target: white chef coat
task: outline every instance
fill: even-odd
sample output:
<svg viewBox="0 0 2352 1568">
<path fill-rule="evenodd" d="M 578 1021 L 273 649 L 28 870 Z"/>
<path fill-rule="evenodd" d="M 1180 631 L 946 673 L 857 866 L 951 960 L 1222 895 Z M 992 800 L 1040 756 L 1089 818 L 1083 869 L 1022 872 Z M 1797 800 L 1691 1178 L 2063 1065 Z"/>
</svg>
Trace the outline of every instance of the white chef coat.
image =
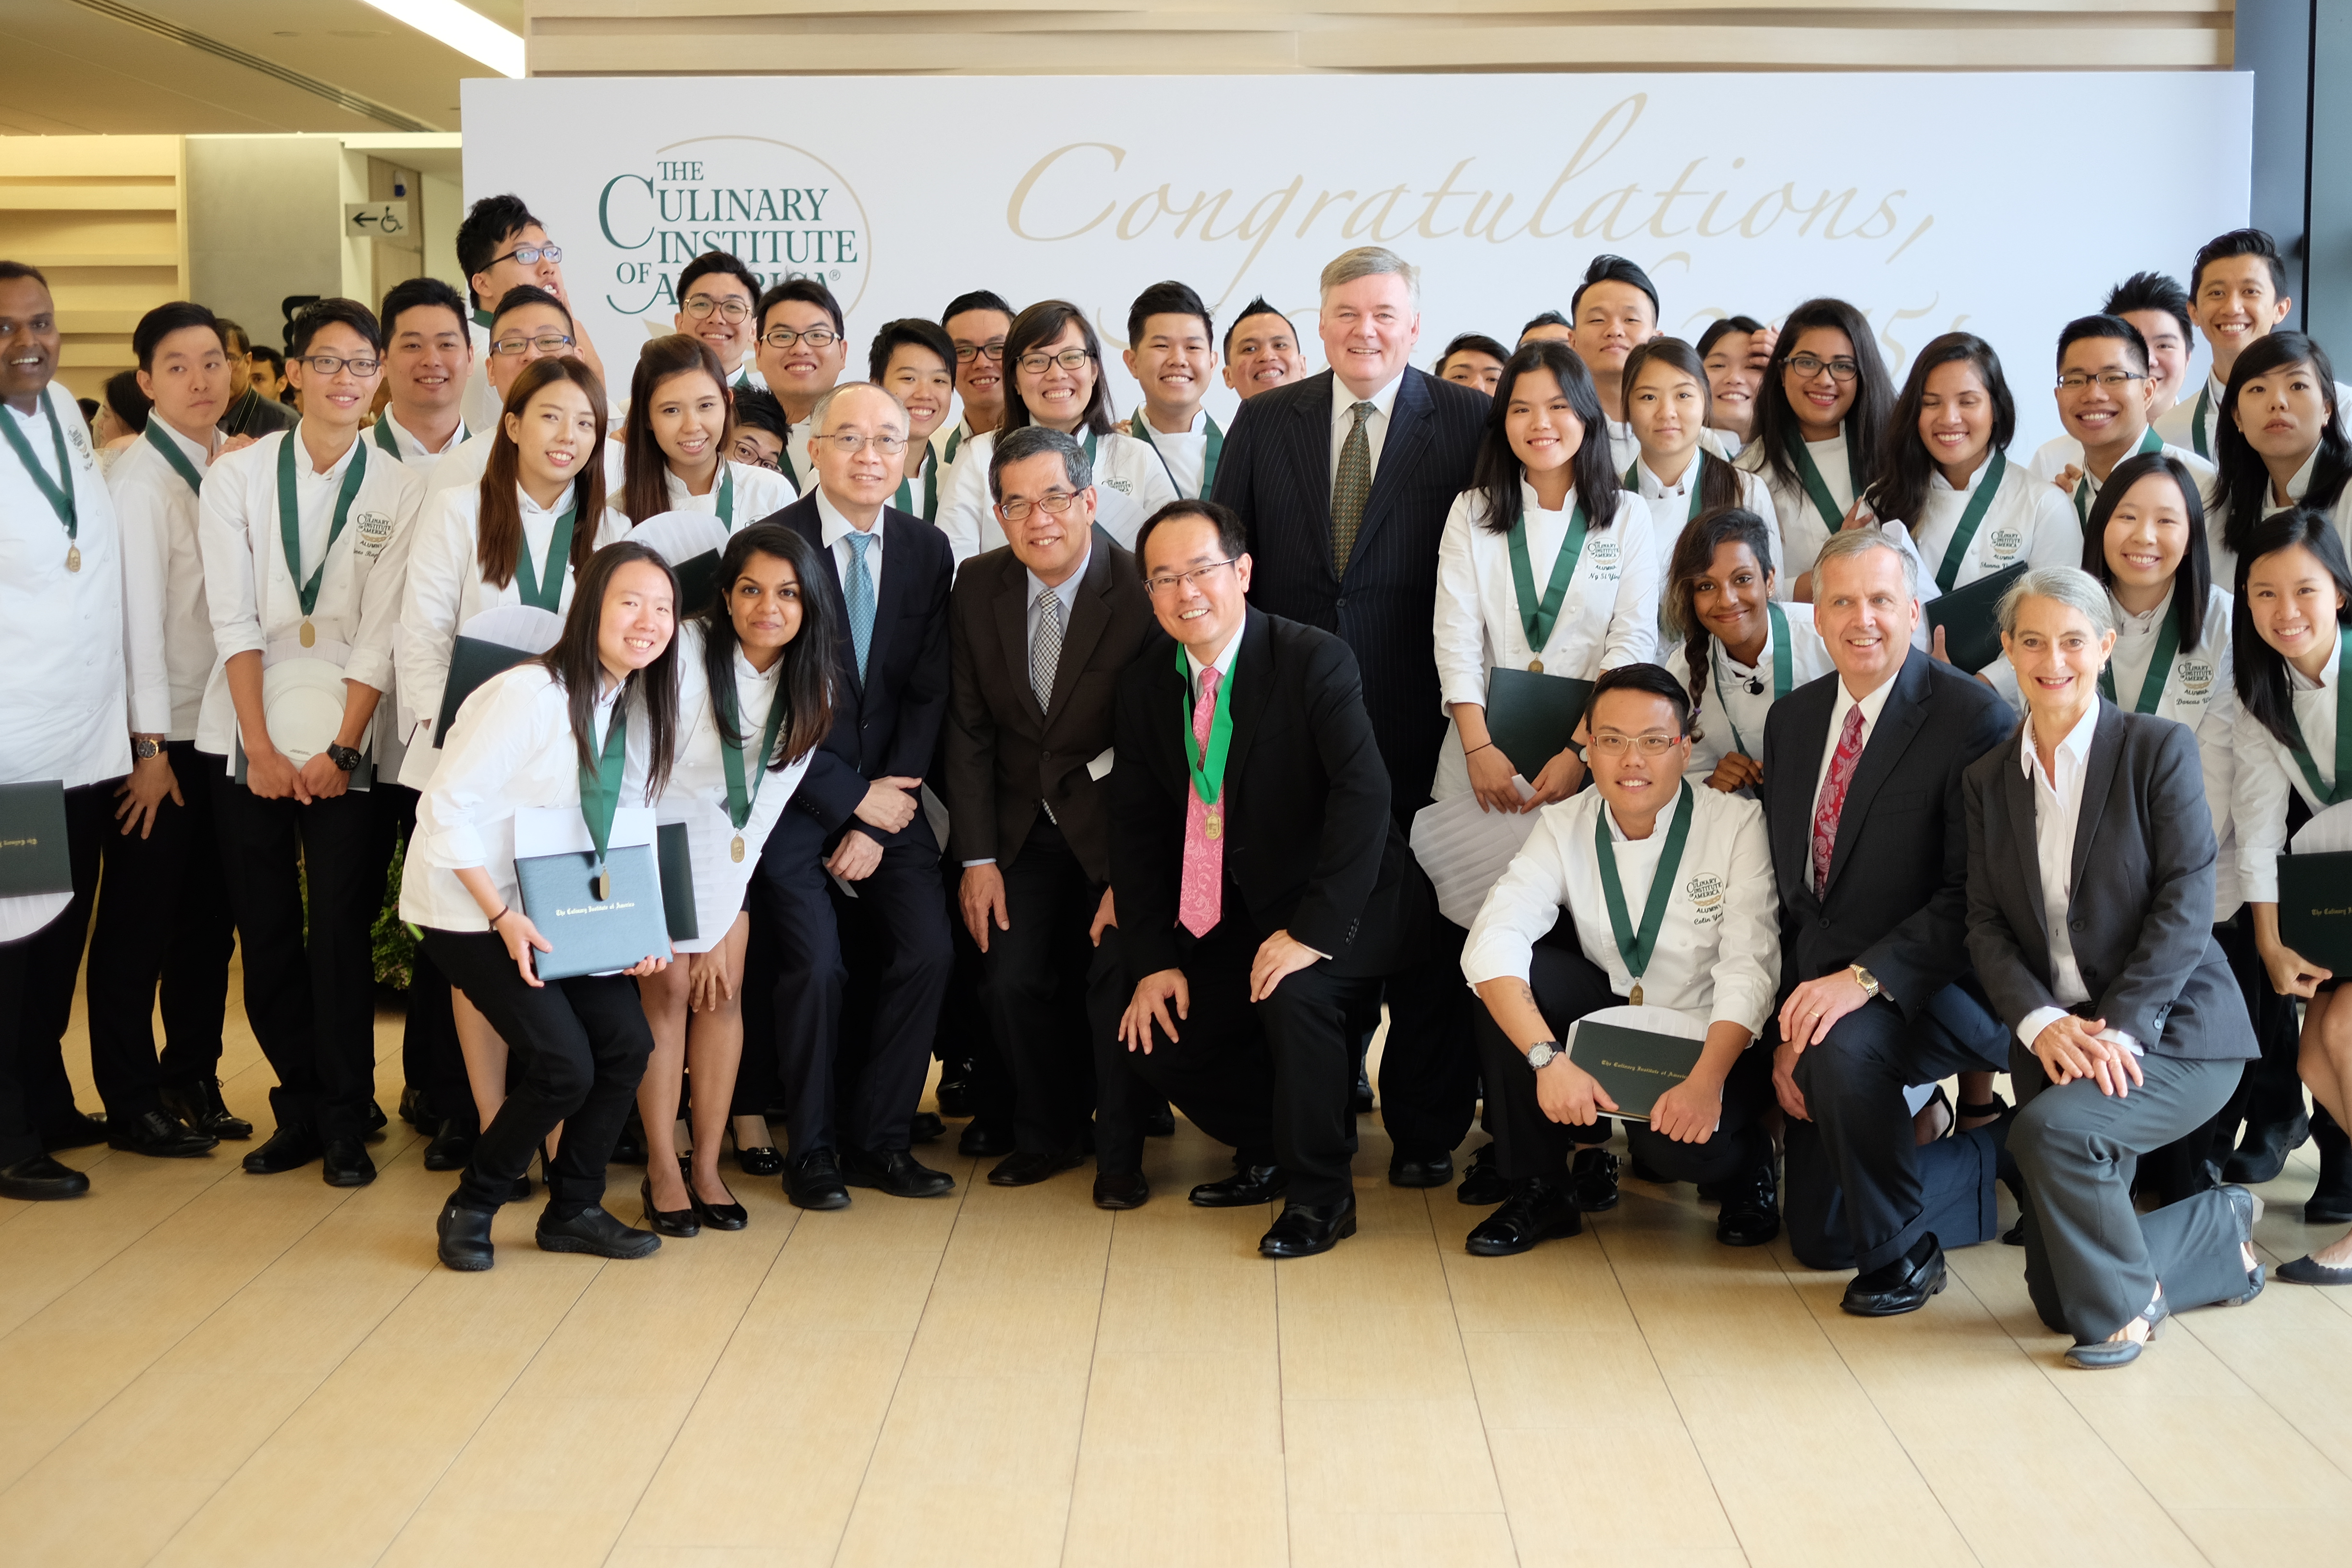
<svg viewBox="0 0 2352 1568">
<path fill-rule="evenodd" d="M 469 426 L 462 418 L 450 438 L 437 449 L 427 449 L 423 440 L 402 425 L 394 410 L 387 405 L 380 419 L 362 435 L 379 453 L 384 451 L 387 437 L 395 450 L 387 453 L 429 478 L 441 458 L 457 451 L 470 437 Z"/>
<path fill-rule="evenodd" d="M 2352 551 L 2352 483 L 2347 483 L 2340 491 L 2328 514 L 2347 551 Z M 2296 505 L 2302 504 L 2309 494 L 2320 451 L 2316 447 L 2289 481 L 2287 492 Z M 2265 518 L 2289 509 L 2275 502 L 2273 487 L 2265 476 L 2262 515 Z M 2231 577 L 2221 580 L 2226 586 L 2234 584 L 2234 560 Z M 2221 537 L 2218 526 L 2213 537 Z"/>
<path fill-rule="evenodd" d="M 1700 733 L 1694 742 L 1687 775 L 1703 782 L 1727 755 L 1738 749 L 1760 763 L 1765 726 L 1773 701 L 1774 640 L 1768 627 L 1766 641 L 1754 667 L 1742 666 L 1704 629 L 1675 651 L 1665 668 L 1687 687 L 1694 647 L 1702 661 L 1710 660 L 1708 678 L 1696 718 Z M 1780 606 L 1788 622 L 1791 657 L 1791 690 L 1833 670 L 1834 666 L 1813 623 L 1813 605 L 1791 602 Z M 1750 691 L 1749 681 L 1760 682 L 1761 691 Z"/>
<path fill-rule="evenodd" d="M 738 833 L 728 812 L 725 768 L 717 706 L 712 702 L 699 622 L 688 622 L 679 629 L 677 654 L 680 676 L 679 742 L 673 772 L 656 807 L 660 822 L 686 824 L 694 878 L 698 936 L 673 943 L 678 952 L 708 952 L 721 942 L 740 911 L 763 846 L 810 763 L 812 752 L 788 762 L 781 771 L 768 771 L 756 752 L 785 667 L 781 656 L 765 673 L 755 671 L 738 648 L 731 660 L 740 735 L 751 753 L 743 766 L 747 789 L 757 782 L 747 821 L 740 831 L 745 848 L 739 861 L 730 849 Z"/>
<path fill-rule="evenodd" d="M 2070 920 L 2074 848 L 2082 809 L 2087 765 L 2101 709 L 2095 701 L 2053 749 L 2054 775 L 2042 770 L 2030 717 L 2019 741 L 2020 764 L 2033 788 L 2036 854 L 2042 897 L 2042 922 L 2050 962 L 2050 993 L 2061 1005 L 2032 1009 L 2017 1024 L 2016 1034 L 2029 1051 L 2041 1033 L 2075 1005 L 2091 999 L 2071 944 Z M 2143 1054 L 2141 1044 L 2125 1032 L 2108 1027 L 2099 1032 L 2101 1038 L 2127 1047 L 2135 1055 Z"/>
<path fill-rule="evenodd" d="M 214 635 L 206 600 L 198 531 L 201 507 L 198 496 L 144 434 L 122 452 L 107 478 L 121 531 L 127 602 L 151 607 L 160 628 L 162 656 L 168 689 L 169 724 L 153 730 L 173 741 L 193 741 L 204 693 L 215 659 Z M 157 437 L 171 442 L 200 476 L 205 474 L 212 451 L 179 435 L 159 416 L 151 416 L 150 426 Z"/>
<path fill-rule="evenodd" d="M 1670 565 L 1673 553 L 1692 515 L 1692 489 L 1698 483 L 1702 463 L 1696 452 L 1675 486 L 1664 485 L 1641 458 L 1617 470 L 1622 475 L 1631 471 L 1633 480 L 1625 487 L 1648 501 L 1662 600 L 1671 598 Z M 1740 489 L 1736 504 L 1756 513 L 1765 522 L 1773 562 L 1783 582 L 1790 575 L 1783 561 L 1781 537 L 1769 493 L 1759 476 L 1734 468 Z M 1717 464 L 1723 459 L 1710 455 L 1704 461 Z"/>
<path fill-rule="evenodd" d="M 1122 547 L 1131 550 L 1141 524 L 1161 507 L 1178 499 L 1167 469 L 1154 451 L 1131 437 L 1114 431 L 1095 437 L 1094 482 L 1097 496 L 1097 521 Z M 937 523 L 948 536 L 958 566 L 974 555 L 1003 547 L 1006 542 L 989 490 L 989 472 L 996 435 L 988 431 L 961 445 Z"/>
<path fill-rule="evenodd" d="M 2236 725 L 2240 709 L 2234 688 L 2231 629 L 2234 599 L 2224 584 L 2209 584 L 2205 619 L 2196 648 L 2177 649 L 2155 713 L 2189 727 L 2197 736 L 2206 796 L 2217 841 L 2215 924 L 2230 919 L 2243 901 L 2232 805 L 2237 757 Z M 2169 608 L 2169 599 L 2147 616 L 2132 616 L 2112 601 L 2118 624 L 2118 637 L 2109 660 L 2117 703 L 2129 711 L 2135 707 Z M 2014 670 L 2004 658 L 1985 672 L 2007 671 L 2013 689 Z"/>
<path fill-rule="evenodd" d="M 768 517 L 800 499 L 799 491 L 780 472 L 729 459 L 726 466 L 733 479 L 731 513 L 722 520 L 730 534 Z M 684 481 L 665 465 L 663 474 L 668 510 L 717 515 L 720 486 L 716 480 L 705 495 L 690 495 Z"/>
<path fill-rule="evenodd" d="M 1711 790 L 1692 779 L 1689 807 L 1677 803 L 1660 814 L 1648 838 L 1627 841 L 1611 812 L 1609 824 L 1625 908 L 1637 931 L 1675 816 L 1685 808 L 1694 813 L 1676 879 L 1642 984 L 1644 1003 L 1735 1025 L 1758 1036 L 1772 1010 L 1780 970 L 1774 885 L 1762 808 L 1756 801 Z M 1570 910 L 1582 953 L 1607 972 L 1612 994 L 1627 995 L 1633 981 L 1615 942 L 1593 841 L 1596 817 L 1606 806 L 1597 788 L 1542 809 L 1532 833 L 1482 906 L 1463 949 L 1462 970 L 1472 985 L 1499 977 L 1527 978 L 1533 943 L 1552 930 L 1563 907 Z"/>
<path fill-rule="evenodd" d="M 1181 499 L 1200 499 L 1204 495 L 1203 479 L 1210 435 L 1213 423 L 1205 408 L 1199 409 L 1185 432 L 1171 435 L 1151 426 L 1146 409 L 1139 407 L 1122 430 L 1152 447 L 1166 467 L 1171 482 Z"/>
<path fill-rule="evenodd" d="M 2054 566 L 2080 566 L 2082 558 L 2081 529 L 2069 502 L 2049 482 L 2036 482 L 2023 466 L 2009 461 L 1955 577 L 1953 588 L 1960 588 L 2023 561 L 2034 569 Z M 1927 577 L 1932 581 L 1941 566 L 1962 516 L 1973 501 L 1992 465 L 1990 455 L 1970 476 L 1965 489 L 1955 489 L 1938 467 L 1931 471 L 1923 518 L 1906 521 Z"/>
<path fill-rule="evenodd" d="M 1764 481 L 1779 522 L 1779 537 L 1789 556 L 1780 572 L 1775 595 L 1786 600 L 1794 598 L 1797 579 L 1811 571 L 1833 526 L 1824 521 L 1804 485 L 1786 482 L 1766 468 L 1762 446 L 1752 443 L 1740 453 L 1739 465 L 1758 474 Z M 1843 518 L 1856 499 L 1848 460 L 1848 438 L 1842 426 L 1839 435 L 1825 442 L 1807 444 L 1806 448 Z"/>
<path fill-rule="evenodd" d="M 2293 752 L 2242 706 L 2235 722 L 2237 764 L 2231 807 L 2237 834 L 2242 897 L 2252 903 L 2276 903 L 2278 897 L 2275 858 L 2285 849 L 2288 791 L 2299 792 L 2315 815 L 2326 805 L 2315 797 Z M 2293 712 L 2316 771 L 2331 791 L 2335 786 L 2337 687 L 2342 679 L 2343 629 L 2339 626 L 2322 680 L 2313 683 L 2291 664 L 2286 667 Z"/>
</svg>

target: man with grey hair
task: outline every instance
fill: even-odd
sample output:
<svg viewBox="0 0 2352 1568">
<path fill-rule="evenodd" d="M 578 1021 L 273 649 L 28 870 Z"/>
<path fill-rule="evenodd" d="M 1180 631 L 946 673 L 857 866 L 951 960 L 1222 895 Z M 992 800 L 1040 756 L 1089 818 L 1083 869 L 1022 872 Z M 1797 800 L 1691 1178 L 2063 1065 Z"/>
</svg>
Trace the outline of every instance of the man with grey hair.
<svg viewBox="0 0 2352 1568">
<path fill-rule="evenodd" d="M 1788 1119 L 1784 1212 L 1793 1253 L 1810 1268 L 1858 1269 L 1841 1304 L 1857 1316 L 1888 1316 L 1917 1310 L 1946 1283 L 1942 1244 L 1970 1245 L 1996 1235 L 1995 1167 L 2005 1122 L 1917 1147 L 1904 1089 L 1961 1071 L 1999 1071 L 2007 1064 L 2003 1031 L 1979 988 L 1966 952 L 1968 837 L 1960 780 L 1964 769 L 2010 734 L 2015 716 L 1988 686 L 1911 647 L 1920 614 L 1915 563 L 1876 528 L 1832 534 L 1815 563 L 1815 625 L 1836 668 L 1774 705 L 1765 732 L 1761 792 L 1778 887 L 1782 961 L 1773 1082 Z"/>
<path fill-rule="evenodd" d="M 1255 566 L 1249 597 L 1257 608 L 1336 634 L 1349 645 L 1361 669 L 1364 700 L 1390 783 L 1391 811 L 1402 826 L 1428 802 L 1445 719 L 1434 657 L 1433 630 L 1438 547 L 1454 499 L 1468 487 L 1490 406 L 1485 395 L 1416 370 L 1407 363 L 1421 335 L 1417 268 L 1386 249 L 1365 246 L 1339 255 L 1322 270 L 1318 331 L 1330 369 L 1247 399 L 1227 437 L 1213 494 L 1243 519 Z M 1469 996 L 1458 979 L 1461 928 L 1444 922 L 1429 967 L 1388 983 L 1391 1026 L 1381 1069 L 1383 1115 L 1395 1149 L 1390 1177 L 1402 1185 L 1435 1186 L 1452 1179 L 1451 1151 L 1466 1131 L 1475 1094 Z"/>
<path fill-rule="evenodd" d="M 943 765 L 961 921 L 986 961 L 988 1019 L 1013 1084 L 1013 1151 L 988 1173 L 993 1185 L 1031 1185 L 1081 1163 L 1091 1112 L 1097 1161 L 1094 1199 L 1103 1208 L 1134 1208 L 1145 1202 L 1140 1089 L 1117 1037 L 1119 1018 L 1131 992 L 1120 957 L 1109 871 L 1109 796 L 1117 680 L 1157 628 L 1134 557 L 1096 527 L 1092 466 L 1076 437 L 1032 424 L 1008 432 L 990 452 L 990 489 L 1007 544 L 965 562 L 949 603 L 952 679 Z"/>
</svg>

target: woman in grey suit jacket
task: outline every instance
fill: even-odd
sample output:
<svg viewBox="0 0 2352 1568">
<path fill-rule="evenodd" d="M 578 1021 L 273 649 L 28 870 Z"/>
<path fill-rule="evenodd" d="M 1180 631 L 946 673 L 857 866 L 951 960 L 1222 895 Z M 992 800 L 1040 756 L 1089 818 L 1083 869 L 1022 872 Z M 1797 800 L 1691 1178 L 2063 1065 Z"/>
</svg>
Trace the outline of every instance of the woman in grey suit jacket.
<svg viewBox="0 0 2352 1568">
<path fill-rule="evenodd" d="M 2132 1207 L 2132 1180 L 2139 1156 L 2200 1125 L 2222 1106 L 2256 1048 L 2245 1006 L 2210 926 L 2217 851 L 2194 733 L 2175 721 L 2125 711 L 2100 698 L 2095 683 L 2117 635 L 2107 593 L 2078 567 L 2030 571 L 2000 605 L 2003 646 L 2026 700 L 2027 717 L 2011 742 L 1983 755 L 1963 775 L 1969 826 L 1969 946 L 1980 983 L 2013 1037 L 2010 1060 L 2020 1109 L 2007 1143 L 2023 1174 L 2028 1289 L 2044 1323 L 2075 1338 L 2066 1361 L 2091 1369 L 2132 1362 L 2173 1310 L 2252 1300 L 2263 1282 L 2250 1245 L 2258 1203 L 2242 1186 L 2215 1188 L 2140 1217 Z"/>
</svg>

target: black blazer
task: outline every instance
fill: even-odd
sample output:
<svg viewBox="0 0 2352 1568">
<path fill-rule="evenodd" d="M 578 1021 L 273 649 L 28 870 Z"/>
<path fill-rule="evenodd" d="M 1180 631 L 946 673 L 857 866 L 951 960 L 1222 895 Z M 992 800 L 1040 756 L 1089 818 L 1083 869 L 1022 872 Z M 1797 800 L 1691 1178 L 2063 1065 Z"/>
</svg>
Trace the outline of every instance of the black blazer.
<svg viewBox="0 0 2352 1568">
<path fill-rule="evenodd" d="M 1969 970 L 1966 937 L 1968 847 L 1962 774 L 1967 766 L 1999 744 L 2015 725 L 2012 710 L 1984 683 L 1912 648 L 1850 779 L 1823 898 L 1811 889 L 1811 828 L 1819 775 L 1841 678 L 1834 671 L 1800 687 L 1772 707 L 1766 725 L 1761 793 L 1780 897 L 1783 999 L 1800 984 L 1858 963 L 1869 969 L 1907 1019 L 1916 1020 L 1930 997 Z"/>
<path fill-rule="evenodd" d="M 1226 823 L 1223 864 L 1228 901 L 1237 889 L 1260 932 L 1281 930 L 1331 958 L 1335 973 L 1381 974 L 1425 934 L 1426 885 L 1389 812 L 1388 780 L 1367 720 L 1354 657 L 1337 637 L 1253 608 L 1247 616 L 1233 675 L 1233 731 L 1222 794 Z M 1192 784 L 1183 751 L 1190 698 L 1178 645 L 1162 631 L 1150 638 L 1119 680 L 1117 721 L 1118 762 L 1112 773 L 1111 865 L 1123 954 L 1136 976 L 1180 967 L 1190 939 L 1177 926 L 1185 818 Z"/>
<path fill-rule="evenodd" d="M 1403 822 L 1427 802 L 1446 721 L 1433 649 L 1438 552 L 1446 518 L 1455 498 L 1468 487 L 1491 403 L 1475 391 L 1408 367 L 1401 381 L 1344 584 L 1333 569 L 1330 531 L 1330 482 L 1333 374 L 1326 372 L 1245 400 L 1225 441 L 1213 499 L 1237 510 L 1247 529 L 1254 563 L 1252 605 L 1339 635 L 1353 649 L 1362 672 L 1366 709 L 1391 778 L 1392 812 Z"/>
<path fill-rule="evenodd" d="M 2241 1059 L 2259 1054 L 2242 996 L 2212 929 L 2217 850 L 2194 733 L 2176 721 L 2123 711 L 2102 699 L 2088 758 L 2073 847 L 2067 934 L 2084 986 L 2092 994 L 2085 1010 L 2155 1053 L 2189 1058 Z M 2036 788 L 2021 765 L 2029 726 L 2021 723 L 2015 735 L 1964 771 L 1969 835 L 1968 943 L 1979 979 L 2002 1021 L 2012 1029 L 2036 1009 L 2061 1005 L 2051 993 L 2051 962 L 2035 826 Z"/>
<path fill-rule="evenodd" d="M 950 682 L 947 603 L 955 566 L 946 535 L 917 516 L 885 508 L 883 557 L 866 682 L 859 682 L 837 562 L 824 540 L 814 490 L 803 499 L 760 521 L 793 528 L 814 548 L 827 569 L 820 590 L 831 594 L 840 634 L 835 644 L 835 719 L 793 798 L 792 805 L 815 818 L 829 837 L 848 825 L 871 780 L 887 776 L 924 778 L 930 770 L 947 706 Z M 884 845 L 909 838 L 929 846 L 931 831 L 919 810 L 908 826 L 895 836 L 861 823 L 859 829 Z"/>
<path fill-rule="evenodd" d="M 951 593 L 950 616 L 953 680 L 946 734 L 944 778 L 951 820 L 952 858 L 1014 862 L 1045 802 L 1088 876 L 1099 883 L 1110 878 L 1108 783 L 1090 776 L 1089 761 L 1112 745 L 1118 676 L 1159 631 L 1133 555 L 1099 533 L 1066 604 L 1065 636 L 1049 708 L 1041 710 L 1029 679 L 1028 573 L 1009 547 L 989 552 L 964 563 Z"/>
</svg>

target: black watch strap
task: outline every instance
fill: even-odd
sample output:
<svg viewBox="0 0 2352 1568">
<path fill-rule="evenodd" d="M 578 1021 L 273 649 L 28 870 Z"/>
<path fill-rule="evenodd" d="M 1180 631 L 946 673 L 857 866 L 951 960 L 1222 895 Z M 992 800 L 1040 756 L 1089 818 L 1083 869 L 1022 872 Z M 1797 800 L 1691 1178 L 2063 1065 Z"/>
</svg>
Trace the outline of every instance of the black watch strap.
<svg viewBox="0 0 2352 1568">
<path fill-rule="evenodd" d="M 326 750 L 331 760 L 341 770 L 346 773 L 353 772 L 363 760 L 362 754 L 356 749 L 331 742 Z"/>
</svg>

